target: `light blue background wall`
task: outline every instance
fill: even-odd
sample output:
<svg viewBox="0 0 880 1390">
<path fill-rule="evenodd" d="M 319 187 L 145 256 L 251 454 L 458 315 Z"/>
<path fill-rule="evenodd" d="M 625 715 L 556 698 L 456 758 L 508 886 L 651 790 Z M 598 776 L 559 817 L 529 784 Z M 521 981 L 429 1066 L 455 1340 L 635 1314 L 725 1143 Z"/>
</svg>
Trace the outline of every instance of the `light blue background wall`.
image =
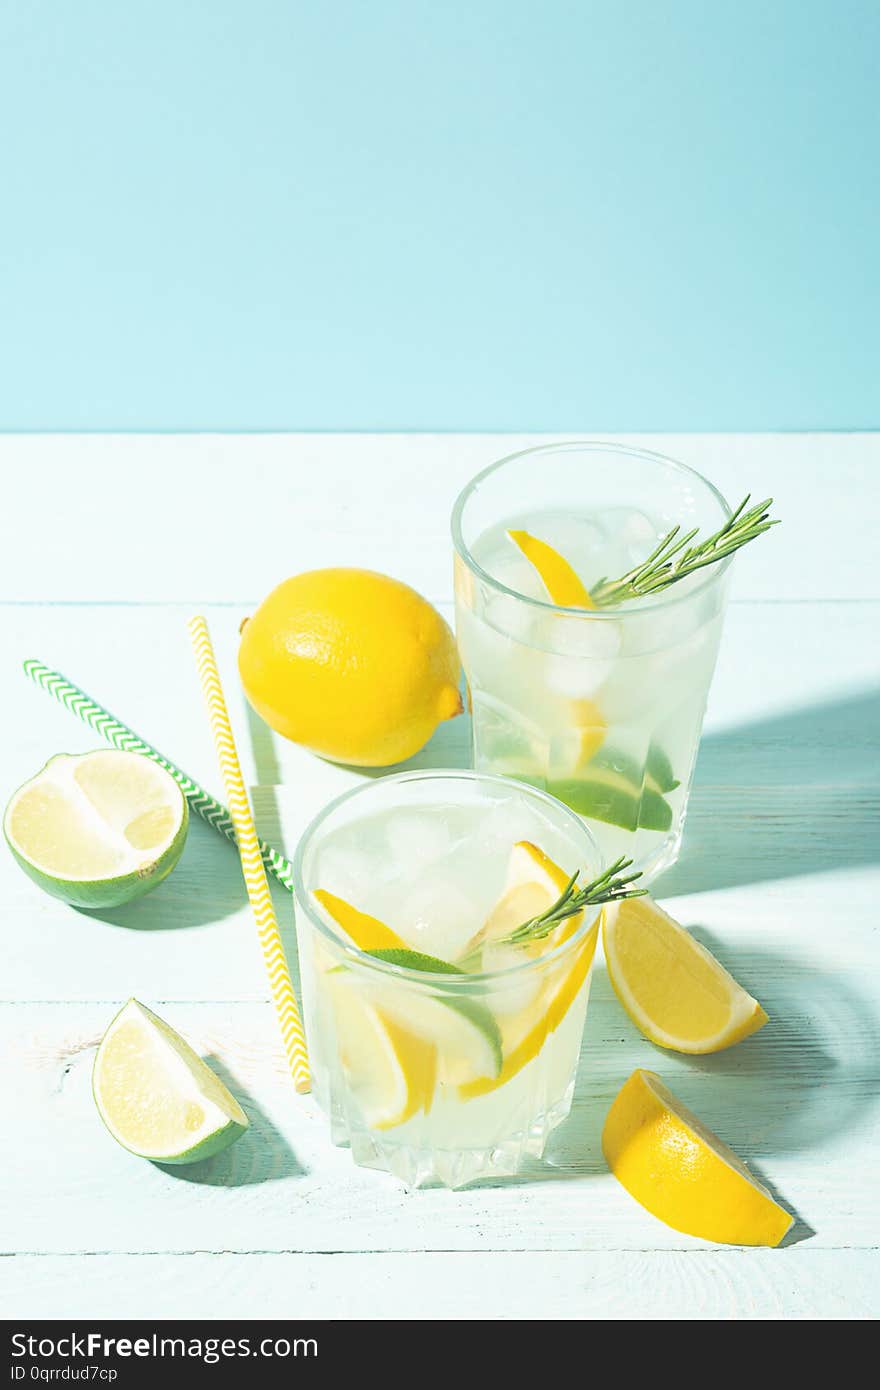
<svg viewBox="0 0 880 1390">
<path fill-rule="evenodd" d="M 856 428 L 880 425 L 879 0 L 408 0 L 0 0 L 0 429 L 386 428 L 639 430 L 660 429 Z"/>
</svg>

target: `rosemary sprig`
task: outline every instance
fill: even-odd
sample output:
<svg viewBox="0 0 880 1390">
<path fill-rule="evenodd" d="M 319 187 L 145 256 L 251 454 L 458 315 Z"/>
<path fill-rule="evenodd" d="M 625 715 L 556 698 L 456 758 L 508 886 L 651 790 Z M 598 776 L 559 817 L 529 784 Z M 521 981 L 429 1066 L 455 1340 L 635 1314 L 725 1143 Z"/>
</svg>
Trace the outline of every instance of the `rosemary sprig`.
<svg viewBox="0 0 880 1390">
<path fill-rule="evenodd" d="M 772 503 L 772 497 L 745 511 L 751 495 L 747 495 L 722 528 L 705 540 L 690 546 L 700 528 L 695 528 L 679 538 L 680 526 L 676 525 L 644 561 L 616 580 L 601 579 L 591 590 L 590 596 L 596 607 L 606 607 L 655 593 L 686 577 L 703 567 L 721 560 L 780 522 L 768 519 L 768 510 Z"/>
<path fill-rule="evenodd" d="M 544 939 L 563 921 L 592 906 L 621 901 L 626 898 L 645 895 L 647 890 L 630 887 L 641 875 L 641 871 L 627 875 L 622 872 L 631 866 L 632 860 L 622 856 L 601 875 L 583 887 L 576 887 L 579 871 L 571 877 L 556 901 L 542 913 L 522 924 L 504 939 L 504 944 L 523 944 Z"/>
</svg>

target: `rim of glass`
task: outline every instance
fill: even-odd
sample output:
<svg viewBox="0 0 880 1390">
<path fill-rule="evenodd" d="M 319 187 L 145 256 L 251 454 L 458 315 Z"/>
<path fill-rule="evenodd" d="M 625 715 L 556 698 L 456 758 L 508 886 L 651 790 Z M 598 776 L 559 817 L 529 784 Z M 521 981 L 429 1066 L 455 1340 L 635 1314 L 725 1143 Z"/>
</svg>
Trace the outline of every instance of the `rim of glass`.
<svg viewBox="0 0 880 1390">
<path fill-rule="evenodd" d="M 303 863 L 309 844 L 326 820 L 348 801 L 377 787 L 416 781 L 460 780 L 484 783 L 509 791 L 518 790 L 528 798 L 547 803 L 584 838 L 592 845 L 596 855 L 598 875 L 606 866 L 598 842 L 576 814 L 551 794 L 511 778 L 464 769 L 435 768 L 392 774 L 360 783 L 329 801 L 308 824 L 300 837 L 293 859 L 293 883 L 301 886 L 296 905 L 301 906 L 311 924 L 330 942 L 347 956 L 368 968 L 395 978 L 424 983 L 439 983 L 457 993 L 462 985 L 469 987 L 490 981 L 506 980 L 555 961 L 574 949 L 598 921 L 602 907 L 597 905 L 593 916 L 585 920 L 574 934 L 554 948 L 520 964 L 495 971 L 463 974 L 459 977 L 446 973 L 416 970 L 381 960 L 342 939 L 320 916 L 304 886 Z"/>
<path fill-rule="evenodd" d="M 701 483 L 717 500 L 726 519 L 732 515 L 732 508 L 718 488 L 694 468 L 659 452 L 616 443 L 573 439 L 535 446 L 509 454 L 487 466 L 470 480 L 456 498 L 451 515 L 451 532 L 455 551 L 472 572 L 498 592 L 539 609 L 558 613 L 588 615 L 591 621 L 618 621 L 636 617 L 656 609 L 669 607 L 690 599 L 722 578 L 734 557 L 735 552 L 713 565 L 706 566 L 701 579 L 684 593 L 676 594 L 676 585 L 671 586 L 660 595 L 640 600 L 637 606 L 619 605 L 605 609 L 587 609 L 557 605 L 548 600 L 535 599 L 507 586 L 484 569 L 475 558 L 464 539 L 461 525 L 464 510 L 471 496 L 489 476 L 506 466 L 527 456 L 579 450 L 612 452 L 668 465 Z"/>
</svg>

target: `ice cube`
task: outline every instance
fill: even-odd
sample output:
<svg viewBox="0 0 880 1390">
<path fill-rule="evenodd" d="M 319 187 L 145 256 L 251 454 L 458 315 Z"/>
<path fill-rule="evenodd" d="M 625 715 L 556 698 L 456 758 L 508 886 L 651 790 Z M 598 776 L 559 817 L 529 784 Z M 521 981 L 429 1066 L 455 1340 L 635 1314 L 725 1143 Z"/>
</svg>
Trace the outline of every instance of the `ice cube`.
<svg viewBox="0 0 880 1390">
<path fill-rule="evenodd" d="M 493 1013 L 506 1028 L 508 1047 L 521 1039 L 511 1037 L 510 1027 L 517 1027 L 521 1035 L 540 1024 L 541 1016 L 537 1011 L 533 1018 L 521 1018 L 523 1011 L 537 1006 L 545 983 L 545 974 L 539 969 L 518 969 L 529 962 L 529 955 L 519 946 L 491 944 L 483 948 L 479 969 L 487 973 L 510 971 L 508 975 L 500 975 L 493 985 L 489 1001 Z"/>
<path fill-rule="evenodd" d="M 409 871 L 416 872 L 452 851 L 455 843 L 452 828 L 440 811 L 400 811 L 391 816 L 386 828 L 387 849 L 392 862 L 399 866 L 406 866 Z"/>
<path fill-rule="evenodd" d="M 570 515 L 556 515 L 538 519 L 526 528 L 551 545 L 572 567 L 588 587 L 601 577 L 603 560 L 608 541 L 608 534 L 603 526 L 594 520 Z"/>
<path fill-rule="evenodd" d="M 497 634 L 514 642 L 528 644 L 535 618 L 535 610 L 532 605 L 510 595 L 499 592 L 488 594 L 484 611 L 485 623 Z"/>
<path fill-rule="evenodd" d="M 512 541 L 505 537 L 509 553 L 496 552 L 488 568 L 492 577 L 515 593 L 531 599 L 546 599 L 546 593 L 539 575 L 535 568 Z"/>
<path fill-rule="evenodd" d="M 343 845 L 331 842 L 325 845 L 318 855 L 314 873 L 314 886 L 331 892 L 363 910 L 375 877 L 375 860 L 365 849 L 350 845 Z"/>
<path fill-rule="evenodd" d="M 402 897 L 395 927 L 413 948 L 447 961 L 454 959 L 482 924 L 472 899 L 449 874 L 442 874 L 436 869 L 411 885 Z"/>
<path fill-rule="evenodd" d="M 601 688 L 612 672 L 621 647 L 622 636 L 619 623 L 607 618 L 553 616 L 545 621 L 542 631 L 541 647 L 548 653 L 543 662 L 544 677 L 549 688 L 555 693 L 571 699 L 588 698 Z"/>
<path fill-rule="evenodd" d="M 477 837 L 479 849 L 491 878 L 497 880 L 496 887 L 500 895 L 505 879 L 511 850 L 519 840 L 533 838 L 536 832 L 535 822 L 527 803 L 506 799 L 488 802 L 485 816 L 481 820 Z"/>
<path fill-rule="evenodd" d="M 488 570 L 495 579 L 513 592 L 509 594 L 486 587 L 484 617 L 486 623 L 497 632 L 518 642 L 528 642 L 535 611 L 529 599 L 546 600 L 546 594 L 536 570 L 514 546 L 505 539 L 511 553 L 501 555 L 497 551 Z"/>
</svg>

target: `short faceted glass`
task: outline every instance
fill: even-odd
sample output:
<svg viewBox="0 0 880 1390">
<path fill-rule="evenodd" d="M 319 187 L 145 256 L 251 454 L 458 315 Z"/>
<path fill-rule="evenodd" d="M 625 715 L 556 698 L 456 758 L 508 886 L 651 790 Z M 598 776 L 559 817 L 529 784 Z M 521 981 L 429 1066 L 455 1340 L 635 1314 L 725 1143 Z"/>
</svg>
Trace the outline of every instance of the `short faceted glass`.
<svg viewBox="0 0 880 1390">
<path fill-rule="evenodd" d="M 533 845 L 568 875 L 580 870 L 583 883 L 602 872 L 599 847 L 581 820 L 553 798 L 509 779 L 440 770 L 386 777 L 365 783 L 332 803 L 307 827 L 295 861 L 296 915 L 304 1010 L 315 1096 L 328 1117 L 334 1142 L 349 1145 L 356 1164 L 390 1171 L 409 1186 L 438 1183 L 453 1187 L 518 1171 L 524 1160 L 542 1156 L 548 1135 L 570 1110 L 586 1014 L 592 966 L 600 924 L 600 909 L 590 908 L 561 942 L 533 955 L 501 944 L 491 952 L 492 969 L 447 967 L 463 960 L 469 943 L 505 892 L 514 845 Z M 411 968 L 393 953 L 380 957 L 358 948 L 325 907 L 329 893 L 398 932 L 410 950 L 436 959 L 435 969 Z"/>
<path fill-rule="evenodd" d="M 695 471 L 671 459 L 647 451 L 593 442 L 566 442 L 524 451 L 497 462 L 471 481 L 458 498 L 453 513 L 457 639 L 470 693 L 473 767 L 516 778 L 555 795 L 586 820 L 609 862 L 624 854 L 650 878 L 677 859 L 707 698 L 718 650 L 726 599 L 729 559 L 706 567 L 654 595 L 591 611 L 552 604 L 537 569 L 514 543 L 508 532 L 526 532 L 545 541 L 574 566 L 588 591 L 603 579 L 617 579 L 646 558 L 672 526 L 709 535 L 725 523 L 731 512 L 723 496 Z"/>
</svg>

